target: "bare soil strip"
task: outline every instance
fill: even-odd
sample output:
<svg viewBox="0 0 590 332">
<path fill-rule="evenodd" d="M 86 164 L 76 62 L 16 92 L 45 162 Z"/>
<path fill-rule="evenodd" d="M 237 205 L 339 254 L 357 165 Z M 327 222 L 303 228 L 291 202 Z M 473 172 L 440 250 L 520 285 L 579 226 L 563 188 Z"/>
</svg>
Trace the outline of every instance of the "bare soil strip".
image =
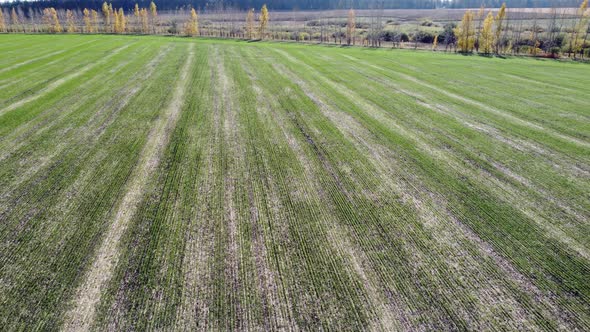
<svg viewBox="0 0 590 332">
<path fill-rule="evenodd" d="M 236 187 L 239 178 L 243 177 L 240 167 L 244 164 L 244 151 L 239 147 L 242 140 L 238 132 L 237 114 L 239 111 L 239 107 L 232 97 L 237 95 L 236 88 L 226 70 L 225 65 L 225 55 L 218 55 L 217 74 L 219 81 L 216 85 L 219 93 L 223 98 L 224 123 L 223 124 L 224 140 L 228 149 L 227 172 L 224 178 L 224 199 L 226 203 L 224 221 L 227 225 L 228 247 L 225 273 L 232 293 L 239 294 L 243 291 L 242 281 L 239 276 L 242 255 L 240 247 L 238 211 L 236 205 L 240 203 L 235 201 Z M 235 327 L 240 330 L 244 329 L 245 325 L 249 323 L 245 318 L 247 314 L 239 296 L 236 296 L 234 301 L 231 305 L 235 307 L 236 322 Z"/>
<path fill-rule="evenodd" d="M 207 210 L 211 199 L 214 186 L 215 148 L 219 142 L 221 131 L 221 96 L 211 94 L 212 113 L 211 127 L 207 128 L 210 132 L 204 150 L 204 162 L 198 166 L 206 168 L 203 175 L 199 182 L 197 197 L 204 202 L 194 207 L 194 214 L 187 231 L 185 250 L 183 262 L 183 282 L 184 286 L 179 308 L 177 312 L 177 320 L 176 327 L 181 330 L 196 330 L 197 328 L 206 329 L 210 310 L 208 301 L 209 295 L 209 289 L 214 242 L 212 221 L 207 218 Z M 219 54 L 208 54 L 208 66 L 210 70 L 210 80 L 214 83 L 218 75 L 214 69 L 216 65 L 213 58 Z"/>
<path fill-rule="evenodd" d="M 78 77 L 96 67 L 103 64 L 111 58 L 133 44 L 128 44 L 115 50 L 100 60 L 87 65 L 76 72 L 69 75 L 65 77 L 59 79 L 49 84 L 43 89 L 42 89 L 37 93 L 29 97 L 20 100 L 14 103 L 9 105 L 2 109 L 0 109 L 0 116 L 17 108 L 25 104 L 38 99 L 61 86 L 62 85 L 67 82 Z"/>
<path fill-rule="evenodd" d="M 139 160 L 127 186 L 126 193 L 119 205 L 115 216 L 101 246 L 98 251 L 95 261 L 87 274 L 86 280 L 77 291 L 72 308 L 66 315 L 64 330 L 69 331 L 88 331 L 94 322 L 95 309 L 100 300 L 102 291 L 111 279 L 115 267 L 119 258 L 119 251 L 120 239 L 127 229 L 128 224 L 135 213 L 141 200 L 149 178 L 157 168 L 163 153 L 179 117 L 183 103 L 187 80 L 194 57 L 193 44 L 180 74 L 171 102 L 150 133 Z"/>
</svg>

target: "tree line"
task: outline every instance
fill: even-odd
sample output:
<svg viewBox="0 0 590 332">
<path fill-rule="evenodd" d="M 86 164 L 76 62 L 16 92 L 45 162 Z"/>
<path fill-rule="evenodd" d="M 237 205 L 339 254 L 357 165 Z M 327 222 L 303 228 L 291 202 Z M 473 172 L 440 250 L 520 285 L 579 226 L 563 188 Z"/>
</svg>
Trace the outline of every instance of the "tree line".
<svg viewBox="0 0 590 332">
<path fill-rule="evenodd" d="M 131 11 L 126 11 L 122 8 L 115 8 L 112 3 L 103 2 L 99 10 L 85 8 L 82 10 L 56 9 L 52 7 L 38 11 L 31 9 L 26 13 L 18 8 L 0 9 L 0 32 L 19 33 L 95 33 L 118 34 L 162 34 L 171 33 L 170 29 L 163 29 L 158 16 L 158 7 L 152 0 L 147 7 L 140 7 L 137 2 Z M 258 16 L 253 8 L 249 10 L 247 16 L 247 24 L 244 30 L 248 32 L 240 35 L 219 34 L 219 37 L 238 37 L 252 39 L 264 39 L 269 38 L 267 31 L 270 15 L 266 5 L 262 5 Z M 209 31 L 204 33 L 199 29 L 199 15 L 193 7 L 186 11 L 184 21 L 181 27 L 176 26 L 174 33 L 189 36 L 215 36 L 214 32 Z"/>
<path fill-rule="evenodd" d="M 407 47 L 466 53 L 495 54 L 524 54 L 557 57 L 565 54 L 573 58 L 590 57 L 590 13 L 588 9 L 588 0 L 584 0 L 575 12 L 555 9 L 542 15 L 549 25 L 542 27 L 534 14 L 528 26 L 523 26 L 524 19 L 516 16 L 511 20 L 505 3 L 497 10 L 488 10 L 482 5 L 478 11 L 466 10 L 459 24 L 450 21 L 437 33 L 421 30 L 419 26 L 412 32 L 384 28 L 388 21 L 383 16 L 383 8 L 369 11 L 358 17 L 356 9 L 349 9 L 346 19 L 320 18 L 305 23 L 303 29 L 271 25 L 269 9 L 264 3 L 258 12 L 252 8 L 246 11 L 226 9 L 217 11 L 214 15 L 217 21 L 207 20 L 204 26 L 199 25 L 199 11 L 193 8 L 184 8 L 161 20 L 158 14 L 158 7 L 153 1 L 143 6 L 136 2 L 130 11 L 104 1 L 98 8 L 70 9 L 56 9 L 52 7 L 37 10 L 30 8 L 25 12 L 19 7 L 0 10 L 0 32 L 53 33 L 103 33 L 126 34 L 167 34 L 193 36 L 209 36 L 225 38 L 285 40 L 371 47 L 382 47 L 390 43 L 392 47 Z M 429 25 L 433 22 L 424 21 L 420 25 Z"/>
<path fill-rule="evenodd" d="M 573 8 L 579 5 L 579 0 L 511 0 L 507 1 L 501 0 L 486 0 L 482 2 L 481 0 L 453 0 L 448 3 L 447 8 L 479 8 L 483 3 L 486 7 L 493 8 L 499 8 L 504 2 L 511 8 Z"/>
<path fill-rule="evenodd" d="M 506 4 L 503 5 L 495 16 L 490 10 L 485 16 L 485 9 L 482 5 L 479 11 L 475 12 L 467 9 L 458 27 L 453 27 L 451 36 L 457 49 L 460 53 L 504 54 L 508 53 L 517 54 L 527 53 L 534 56 L 544 54 L 556 57 L 562 52 L 573 58 L 580 57 L 590 57 L 590 12 L 588 8 L 588 0 L 583 0 L 574 15 L 570 15 L 566 18 L 555 9 L 551 10 L 548 27 L 545 32 L 534 19 L 532 25 L 525 31 L 521 29 L 507 29 L 506 22 Z"/>
<path fill-rule="evenodd" d="M 312 10 L 345 9 L 353 8 L 360 9 L 369 9 L 377 7 L 388 9 L 425 9 L 448 8 L 478 8 L 481 4 L 482 0 L 349 0 L 168 0 L 160 4 L 160 10 L 174 10 L 187 7 L 194 8 L 204 11 L 209 9 L 230 8 L 235 8 L 243 10 L 248 10 L 252 8 L 261 8 L 265 3 L 270 10 Z M 76 10 L 83 10 L 83 8 L 100 8 L 102 0 L 19 0 L 0 4 L 4 8 L 30 8 L 39 9 L 48 8 Z M 577 0 L 507 0 L 507 5 L 513 8 L 529 8 L 576 7 L 578 4 Z M 113 7 L 129 10 L 133 8 L 136 3 L 141 7 L 149 7 L 149 0 L 112 0 Z M 485 2 L 488 7 L 499 8 L 503 0 L 486 0 Z"/>
</svg>

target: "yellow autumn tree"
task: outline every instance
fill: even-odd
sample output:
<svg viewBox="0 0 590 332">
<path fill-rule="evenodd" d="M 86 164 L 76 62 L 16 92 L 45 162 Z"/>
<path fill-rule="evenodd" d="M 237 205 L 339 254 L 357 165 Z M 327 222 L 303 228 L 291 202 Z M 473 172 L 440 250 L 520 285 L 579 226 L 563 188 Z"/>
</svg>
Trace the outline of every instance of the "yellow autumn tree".
<svg viewBox="0 0 590 332">
<path fill-rule="evenodd" d="M 6 32 L 6 23 L 5 23 L 3 11 L 0 8 L 0 32 Z"/>
<path fill-rule="evenodd" d="M 43 13 L 42 18 L 42 23 L 47 27 L 47 31 L 50 31 L 51 23 L 52 25 L 52 20 L 50 10 L 49 8 L 44 8 L 42 12 Z"/>
<path fill-rule="evenodd" d="M 61 33 L 63 30 L 58 17 L 57 12 L 53 7 L 47 9 L 47 12 L 48 20 L 50 24 L 49 31 L 52 33 Z"/>
<path fill-rule="evenodd" d="M 111 23 L 111 19 L 109 7 L 107 3 L 108 2 L 104 2 L 102 6 L 102 12 L 104 19 L 104 31 L 107 32 L 108 32 Z"/>
<path fill-rule="evenodd" d="M 95 10 L 91 10 L 92 26 L 92 32 L 98 32 L 98 12 Z"/>
<path fill-rule="evenodd" d="M 347 44 L 350 45 L 354 45 L 355 43 L 355 36 L 356 24 L 355 19 L 355 12 L 352 8 L 349 10 L 348 17 L 346 34 Z"/>
<path fill-rule="evenodd" d="M 474 16 L 469 9 L 465 13 L 459 26 L 454 30 L 457 37 L 457 45 L 460 52 L 466 53 L 470 53 L 473 51 L 475 42 Z"/>
<path fill-rule="evenodd" d="M 120 33 L 120 19 L 117 11 L 114 11 L 113 17 L 114 21 L 114 33 Z"/>
<path fill-rule="evenodd" d="M 195 10 L 191 9 L 189 21 L 185 24 L 185 34 L 188 36 L 194 36 L 198 34 L 198 16 Z"/>
<path fill-rule="evenodd" d="M 115 28 L 114 27 L 114 20 L 116 17 L 116 12 L 113 10 L 112 3 L 109 3 L 108 9 L 109 13 L 109 17 L 111 18 L 111 24 L 109 27 L 109 32 L 114 32 Z"/>
<path fill-rule="evenodd" d="M 127 28 L 127 19 L 125 15 L 124 10 L 121 8 L 120 7 L 118 12 L 119 22 L 119 33 L 125 33 Z"/>
<path fill-rule="evenodd" d="M 438 44 L 438 35 L 435 35 L 433 42 L 432 49 L 434 51 L 436 51 Z"/>
<path fill-rule="evenodd" d="M 503 31 L 504 27 L 503 26 L 506 16 L 506 5 L 504 2 L 495 18 L 495 23 L 496 27 L 495 34 L 495 52 L 500 55 L 500 48 L 502 40 L 501 41 L 502 36 L 501 35 Z"/>
<path fill-rule="evenodd" d="M 569 55 L 571 56 L 573 52 L 573 57 L 576 58 L 576 53 L 582 48 L 583 40 L 579 37 L 586 32 L 588 20 L 588 11 L 587 13 L 588 5 L 588 0 L 584 0 L 580 6 L 577 12 L 576 19 L 574 20 L 570 37 L 569 50 Z"/>
<path fill-rule="evenodd" d="M 90 14 L 90 11 L 86 8 L 84 8 L 83 13 L 83 19 L 86 33 L 91 33 L 93 32 Z"/>
<path fill-rule="evenodd" d="M 261 39 L 264 39 L 269 20 L 269 13 L 266 4 L 264 4 L 261 9 L 260 20 L 260 24 L 259 28 L 260 36 Z"/>
<path fill-rule="evenodd" d="M 74 33 L 75 31 L 75 24 L 74 15 L 72 11 L 70 10 L 66 10 L 66 19 L 67 33 Z"/>
<path fill-rule="evenodd" d="M 147 34 L 149 31 L 148 13 L 146 8 L 142 8 L 140 11 L 141 23 L 142 24 L 141 31 L 143 34 Z"/>
<path fill-rule="evenodd" d="M 254 24 L 255 16 L 255 12 L 253 8 L 248 11 L 248 12 L 246 20 L 246 24 L 247 38 L 251 40 L 252 39 L 254 38 L 255 30 Z"/>
<path fill-rule="evenodd" d="M 16 32 L 18 30 L 19 20 L 18 16 L 14 7 L 13 7 L 10 15 L 11 21 L 11 27 L 12 31 Z"/>
<path fill-rule="evenodd" d="M 481 33 L 481 38 L 480 45 L 481 53 L 488 54 L 492 53 L 494 44 L 494 34 L 493 30 L 494 16 L 490 11 L 484 21 L 483 26 Z"/>
<path fill-rule="evenodd" d="M 133 11 L 134 17 L 134 26 L 133 30 L 137 31 L 139 26 L 140 20 L 140 12 L 138 4 L 136 3 L 134 7 L 134 13 Z"/>
<path fill-rule="evenodd" d="M 154 35 L 156 32 L 156 19 L 158 14 L 157 13 L 157 8 L 156 4 L 152 1 L 150 4 L 150 8 L 151 22 L 152 28 Z"/>
<path fill-rule="evenodd" d="M 475 41 L 475 45 L 474 46 L 477 52 L 478 50 L 479 52 L 481 32 L 483 21 L 483 17 L 485 13 L 485 5 L 482 3 L 479 9 L 475 15 L 475 19 L 477 20 L 478 24 L 476 31 Z"/>
</svg>

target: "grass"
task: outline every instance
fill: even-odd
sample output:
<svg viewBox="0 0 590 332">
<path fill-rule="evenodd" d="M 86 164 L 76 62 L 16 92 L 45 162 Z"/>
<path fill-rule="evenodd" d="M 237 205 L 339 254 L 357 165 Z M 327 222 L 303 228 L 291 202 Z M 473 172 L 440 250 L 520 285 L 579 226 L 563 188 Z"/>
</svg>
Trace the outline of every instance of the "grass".
<svg viewBox="0 0 590 332">
<path fill-rule="evenodd" d="M 589 65 L 517 58 L 500 59 L 435 53 L 158 37 L 1 35 L 0 52 L 0 64 L 0 325 L 9 330 L 34 329 L 154 330 L 181 329 L 244 330 L 385 330 L 472 330 L 491 329 L 584 330 L 590 328 L 590 195 L 590 127 L 585 80 L 590 74 Z M 83 300 L 88 288 L 97 292 L 91 301 Z M 106 251 L 110 263 L 98 264 Z"/>
</svg>

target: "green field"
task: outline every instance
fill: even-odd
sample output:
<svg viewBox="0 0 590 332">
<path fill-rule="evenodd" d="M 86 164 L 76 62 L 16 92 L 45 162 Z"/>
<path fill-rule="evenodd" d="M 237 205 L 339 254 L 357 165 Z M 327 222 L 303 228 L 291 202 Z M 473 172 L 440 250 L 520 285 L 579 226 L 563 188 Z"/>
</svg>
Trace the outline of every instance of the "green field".
<svg viewBox="0 0 590 332">
<path fill-rule="evenodd" d="M 0 35 L 0 330 L 399 330 L 590 330 L 590 68 L 588 64 L 516 58 L 505 59 L 422 52 L 155 37 L 80 35 Z"/>
</svg>

